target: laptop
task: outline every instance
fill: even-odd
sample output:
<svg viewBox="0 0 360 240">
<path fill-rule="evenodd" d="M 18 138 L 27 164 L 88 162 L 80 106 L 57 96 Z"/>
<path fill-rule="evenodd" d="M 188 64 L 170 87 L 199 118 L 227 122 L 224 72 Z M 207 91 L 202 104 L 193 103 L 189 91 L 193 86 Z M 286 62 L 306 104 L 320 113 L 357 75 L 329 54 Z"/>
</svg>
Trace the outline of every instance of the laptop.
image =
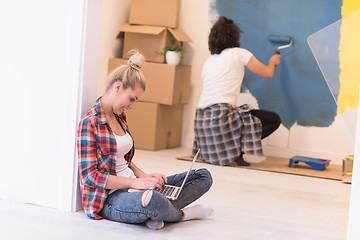
<svg viewBox="0 0 360 240">
<path fill-rule="evenodd" d="M 191 171 L 195 161 L 200 151 L 200 148 L 195 155 L 192 161 L 189 169 L 185 177 L 181 186 L 181 187 L 170 185 L 164 185 L 163 189 L 159 188 L 158 188 L 153 189 L 161 193 L 166 197 L 171 200 L 176 200 L 178 197 L 185 183 L 190 172 Z"/>
</svg>

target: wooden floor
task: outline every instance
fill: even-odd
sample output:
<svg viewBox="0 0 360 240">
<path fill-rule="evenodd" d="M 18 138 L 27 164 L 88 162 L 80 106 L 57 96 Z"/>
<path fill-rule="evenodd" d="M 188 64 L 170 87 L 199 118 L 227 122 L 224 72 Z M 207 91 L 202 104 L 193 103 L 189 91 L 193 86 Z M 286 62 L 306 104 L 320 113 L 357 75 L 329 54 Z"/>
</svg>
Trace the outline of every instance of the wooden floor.
<svg viewBox="0 0 360 240">
<path fill-rule="evenodd" d="M 213 166 L 201 163 L 195 163 L 195 168 L 207 167 L 213 175 L 214 183 L 211 190 L 197 202 L 211 204 L 215 210 L 212 216 L 207 219 L 184 222 L 173 224 L 166 224 L 162 230 L 156 231 L 150 230 L 144 225 L 136 225 L 116 223 L 105 220 L 96 221 L 88 219 L 83 212 L 72 213 L 26 204 L 0 201 L 0 226 L 2 239 L 53 239 L 142 239 L 207 239 L 282 240 L 323 240 L 335 240 L 346 239 L 347 224 L 350 192 L 351 185 L 339 181 L 277 173 L 238 168 Z M 189 167 L 189 162 L 175 159 L 188 154 L 191 149 L 181 148 L 153 152 L 141 150 L 137 150 L 134 160 L 140 168 L 148 172 L 161 172 L 168 174 L 184 171 Z"/>
<path fill-rule="evenodd" d="M 342 170 L 342 165 L 331 163 L 322 170 L 316 170 L 311 166 L 303 162 L 298 162 L 293 163 L 291 167 L 289 167 L 289 158 L 282 158 L 278 157 L 266 156 L 246 155 L 245 153 L 244 158 L 250 159 L 246 161 L 252 162 L 250 166 L 239 166 L 235 163 L 228 164 L 231 166 L 249 169 L 266 171 L 284 173 L 305 176 L 316 177 L 320 178 L 336 180 L 341 181 L 348 181 L 351 176 L 344 176 Z M 176 158 L 180 160 L 192 161 L 193 158 L 189 155 Z M 195 161 L 199 162 L 204 163 L 204 161 L 198 159 Z M 321 169 L 321 166 L 318 168 Z"/>
</svg>

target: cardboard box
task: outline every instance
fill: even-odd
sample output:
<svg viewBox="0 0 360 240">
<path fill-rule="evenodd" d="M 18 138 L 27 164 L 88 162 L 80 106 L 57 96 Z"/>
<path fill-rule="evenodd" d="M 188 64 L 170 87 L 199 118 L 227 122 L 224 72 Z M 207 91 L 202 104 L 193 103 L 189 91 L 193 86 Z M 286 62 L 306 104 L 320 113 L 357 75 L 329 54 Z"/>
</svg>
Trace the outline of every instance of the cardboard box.
<svg viewBox="0 0 360 240">
<path fill-rule="evenodd" d="M 179 65 L 171 65 L 159 63 L 146 62 L 142 68 L 142 70 L 146 79 L 146 90 L 142 96 L 141 101 L 151 102 L 163 104 L 168 105 L 172 105 L 185 104 L 189 101 L 190 89 L 191 66 Z M 122 65 L 127 64 L 128 59 L 110 58 L 108 65 L 108 72 L 110 73 L 118 67 Z"/>
<path fill-rule="evenodd" d="M 180 0 L 132 0 L 130 12 L 129 23 L 132 24 L 150 25 L 171 27 L 176 28 L 178 24 L 178 20 L 180 4 Z"/>
<path fill-rule="evenodd" d="M 137 102 L 131 110 L 126 111 L 127 119 L 129 130 L 134 140 L 135 148 L 147 150 L 157 150 L 171 148 L 180 146 L 181 140 L 183 105 L 171 106 L 163 105 L 155 103 L 143 102 Z"/>
<path fill-rule="evenodd" d="M 123 58 L 128 58 L 127 53 L 133 49 L 137 49 L 141 51 L 144 55 L 147 61 L 153 62 L 164 63 L 165 61 L 165 56 L 157 54 L 157 53 L 162 51 L 166 46 L 174 47 L 176 46 L 180 46 L 182 42 L 190 42 L 192 41 L 188 35 L 181 29 L 174 29 L 170 28 L 153 26 L 135 25 L 125 24 L 119 28 L 117 38 L 124 38 Z"/>
</svg>

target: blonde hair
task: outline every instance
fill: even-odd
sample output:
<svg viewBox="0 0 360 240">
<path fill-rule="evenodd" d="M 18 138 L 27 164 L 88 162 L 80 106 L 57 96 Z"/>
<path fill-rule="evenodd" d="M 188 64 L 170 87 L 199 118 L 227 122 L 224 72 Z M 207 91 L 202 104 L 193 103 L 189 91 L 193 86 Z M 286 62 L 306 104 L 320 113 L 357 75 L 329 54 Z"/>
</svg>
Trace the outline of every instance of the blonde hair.
<svg viewBox="0 0 360 240">
<path fill-rule="evenodd" d="M 108 91 L 114 83 L 118 82 L 122 82 L 124 89 L 130 88 L 134 90 L 138 85 L 145 91 L 146 87 L 145 78 L 140 68 L 145 64 L 145 57 L 137 50 L 132 50 L 127 53 L 130 57 L 126 65 L 122 65 L 109 74 L 108 79 L 107 77 L 108 85 L 105 91 Z"/>
</svg>

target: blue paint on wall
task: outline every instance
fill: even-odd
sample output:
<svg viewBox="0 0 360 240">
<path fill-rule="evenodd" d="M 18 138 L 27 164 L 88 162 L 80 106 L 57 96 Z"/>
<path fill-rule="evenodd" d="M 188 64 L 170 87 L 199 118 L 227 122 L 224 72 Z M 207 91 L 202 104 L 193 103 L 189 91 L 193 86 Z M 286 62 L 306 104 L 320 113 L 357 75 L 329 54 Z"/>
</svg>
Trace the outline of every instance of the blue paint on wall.
<svg viewBox="0 0 360 240">
<path fill-rule="evenodd" d="M 337 113 L 337 107 L 306 41 L 307 37 L 341 18 L 341 11 L 342 1 L 335 0 L 233 0 L 216 0 L 211 7 L 220 16 L 225 16 L 234 20 L 244 32 L 240 41 L 241 47 L 248 49 L 261 61 L 266 64 L 274 51 L 279 45 L 274 44 L 269 41 L 269 35 L 284 35 L 293 37 L 294 43 L 292 47 L 282 50 L 282 58 L 281 63 L 277 69 L 273 79 L 264 79 L 259 77 L 247 70 L 241 91 L 248 89 L 257 100 L 260 108 L 277 112 L 280 116 L 285 127 L 289 128 L 295 123 L 304 126 L 328 127 L 334 120 Z M 339 83 L 339 65 L 333 69 Z M 339 41 L 339 38 L 333 40 Z"/>
</svg>

